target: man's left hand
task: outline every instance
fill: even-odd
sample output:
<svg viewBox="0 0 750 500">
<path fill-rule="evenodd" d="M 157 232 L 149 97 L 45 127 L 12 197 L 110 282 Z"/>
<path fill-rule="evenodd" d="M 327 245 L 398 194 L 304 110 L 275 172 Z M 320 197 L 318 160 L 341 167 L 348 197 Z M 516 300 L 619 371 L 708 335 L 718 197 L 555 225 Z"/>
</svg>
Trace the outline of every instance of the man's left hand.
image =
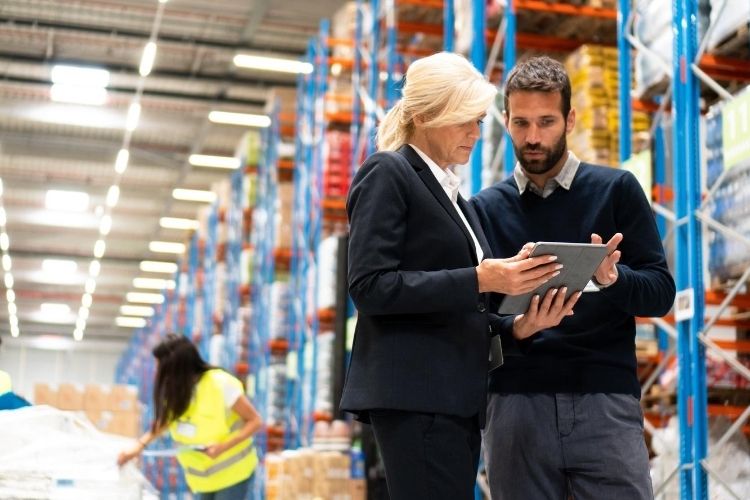
<svg viewBox="0 0 750 500">
<path fill-rule="evenodd" d="M 616 265 L 619 261 L 621 257 L 621 251 L 616 249 L 623 239 L 622 233 L 616 233 L 607 243 L 607 256 L 599 266 L 594 274 L 594 278 L 596 283 L 603 286 L 609 286 L 615 283 L 618 277 L 618 273 Z M 598 244 L 602 244 L 602 237 L 594 232 L 591 236 L 591 243 Z"/>
</svg>

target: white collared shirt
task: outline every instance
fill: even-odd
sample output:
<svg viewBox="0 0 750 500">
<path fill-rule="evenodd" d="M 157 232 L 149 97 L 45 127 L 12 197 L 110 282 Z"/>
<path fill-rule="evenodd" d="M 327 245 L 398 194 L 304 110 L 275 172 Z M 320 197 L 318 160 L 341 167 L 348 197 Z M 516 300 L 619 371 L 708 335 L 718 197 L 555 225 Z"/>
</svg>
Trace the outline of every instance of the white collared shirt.
<svg viewBox="0 0 750 500">
<path fill-rule="evenodd" d="M 481 262 L 484 256 L 483 252 L 476 236 L 459 206 L 457 202 L 461 182 L 460 178 L 448 169 L 442 169 L 437 164 L 418 148 L 412 144 L 409 144 L 417 153 L 429 167 L 431 172 L 444 190 L 469 233 L 473 241 L 477 257 L 477 262 Z"/>
<path fill-rule="evenodd" d="M 520 193 L 523 194 L 527 188 L 543 198 L 549 197 L 559 186 L 568 191 L 580 165 L 580 161 L 572 151 L 568 151 L 568 156 L 563 166 L 558 174 L 553 178 L 547 180 L 542 191 L 527 177 L 519 163 L 516 164 L 513 174 Z"/>
</svg>

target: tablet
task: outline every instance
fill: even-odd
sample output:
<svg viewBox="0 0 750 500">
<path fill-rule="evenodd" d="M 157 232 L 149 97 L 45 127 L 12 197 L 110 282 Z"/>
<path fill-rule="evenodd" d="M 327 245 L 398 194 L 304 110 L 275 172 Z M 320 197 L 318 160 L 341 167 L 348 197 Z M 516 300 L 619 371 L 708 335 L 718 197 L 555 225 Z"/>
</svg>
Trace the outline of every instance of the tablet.
<svg viewBox="0 0 750 500">
<path fill-rule="evenodd" d="M 542 299 L 549 289 L 567 286 L 566 300 L 573 294 L 584 289 L 599 265 L 607 255 L 606 245 L 600 244 L 566 243 L 556 242 L 537 242 L 529 256 L 554 255 L 558 257 L 557 262 L 564 266 L 558 275 L 531 292 L 521 295 L 505 295 L 498 310 L 499 314 L 524 314 L 528 309 L 533 295 L 538 294 Z"/>
</svg>

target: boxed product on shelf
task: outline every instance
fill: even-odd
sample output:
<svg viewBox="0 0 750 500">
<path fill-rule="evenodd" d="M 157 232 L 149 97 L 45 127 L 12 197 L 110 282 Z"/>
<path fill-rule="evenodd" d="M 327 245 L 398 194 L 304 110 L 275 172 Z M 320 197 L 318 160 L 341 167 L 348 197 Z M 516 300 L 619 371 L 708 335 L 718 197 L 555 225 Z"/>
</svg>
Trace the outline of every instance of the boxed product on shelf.
<svg viewBox="0 0 750 500">
<path fill-rule="evenodd" d="M 748 38 L 748 30 L 750 27 L 750 2 L 743 0 L 710 0 L 710 21 L 713 27 L 707 45 L 709 50 L 715 49 L 728 39 L 736 36 L 742 40 L 743 36 L 747 46 Z"/>
<path fill-rule="evenodd" d="M 61 383 L 58 387 L 58 395 L 57 408 L 65 410 L 79 410 L 83 409 L 83 386 L 79 384 L 67 383 Z"/>
<path fill-rule="evenodd" d="M 47 405 L 57 407 L 58 401 L 58 396 L 57 389 L 45 383 L 38 383 L 34 385 L 34 397 L 33 401 L 35 405 Z"/>
</svg>

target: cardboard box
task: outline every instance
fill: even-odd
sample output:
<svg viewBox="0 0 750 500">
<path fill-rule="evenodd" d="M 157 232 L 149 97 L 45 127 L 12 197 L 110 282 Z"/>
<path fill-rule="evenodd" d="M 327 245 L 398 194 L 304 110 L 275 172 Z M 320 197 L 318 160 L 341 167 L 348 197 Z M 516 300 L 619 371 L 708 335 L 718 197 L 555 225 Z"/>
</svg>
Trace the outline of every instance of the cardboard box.
<svg viewBox="0 0 750 500">
<path fill-rule="evenodd" d="M 114 416 L 113 412 L 105 410 L 85 410 L 85 414 L 89 421 L 100 431 L 108 433 L 114 433 L 113 428 Z"/>
<path fill-rule="evenodd" d="M 105 385 L 97 384 L 87 384 L 84 389 L 83 400 L 84 410 L 88 411 L 103 410 L 107 409 L 110 387 Z"/>
<path fill-rule="evenodd" d="M 137 411 L 139 409 L 138 400 L 138 390 L 136 386 L 122 385 L 115 385 L 111 387 L 107 400 L 106 409 L 111 411 L 126 412 L 126 411 L 133 412 Z"/>
<path fill-rule="evenodd" d="M 139 437 L 141 433 L 140 422 L 140 414 L 134 411 L 125 411 L 123 412 L 117 411 L 112 412 L 113 417 L 110 432 L 114 434 L 135 438 Z"/>
<path fill-rule="evenodd" d="M 57 408 L 64 410 L 84 410 L 83 401 L 83 388 L 80 384 L 63 383 L 58 386 L 58 400 Z"/>
<path fill-rule="evenodd" d="M 46 383 L 37 383 L 34 387 L 34 405 L 47 405 L 57 407 L 58 403 L 58 391 Z"/>
</svg>

